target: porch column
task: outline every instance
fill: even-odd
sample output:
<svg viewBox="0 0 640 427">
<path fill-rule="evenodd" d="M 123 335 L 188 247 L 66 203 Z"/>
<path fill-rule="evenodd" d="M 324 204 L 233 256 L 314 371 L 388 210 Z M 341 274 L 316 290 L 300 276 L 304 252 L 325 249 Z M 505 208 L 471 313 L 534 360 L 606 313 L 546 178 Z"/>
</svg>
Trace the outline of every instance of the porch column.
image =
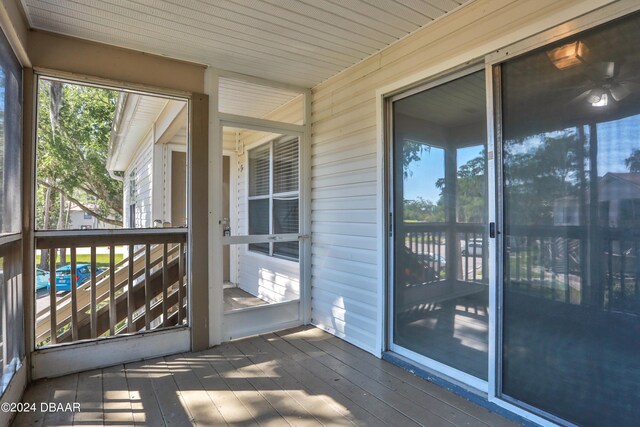
<svg viewBox="0 0 640 427">
<path fill-rule="evenodd" d="M 209 108 L 209 97 L 205 94 L 191 94 L 191 110 L 189 128 L 191 136 L 191 148 L 189 152 L 190 182 L 188 187 L 190 191 L 190 207 L 189 218 L 191 234 L 189 238 L 190 250 L 189 270 L 191 274 L 190 279 L 189 313 L 192 332 L 191 341 L 192 351 L 199 351 L 209 347 L 209 277 L 210 273 L 209 268 L 209 211 L 206 201 L 209 194 L 209 171 L 208 167 L 209 145 L 208 130 Z"/>
</svg>

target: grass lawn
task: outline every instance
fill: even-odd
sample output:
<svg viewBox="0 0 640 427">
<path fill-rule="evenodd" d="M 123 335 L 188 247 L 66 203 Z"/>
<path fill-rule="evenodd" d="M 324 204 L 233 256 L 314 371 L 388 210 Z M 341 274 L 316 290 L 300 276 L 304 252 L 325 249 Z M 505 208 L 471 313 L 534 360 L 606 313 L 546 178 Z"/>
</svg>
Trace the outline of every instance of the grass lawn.
<svg viewBox="0 0 640 427">
<path fill-rule="evenodd" d="M 109 267 L 109 254 L 96 254 L 96 262 L 98 267 Z M 91 257 L 90 254 L 79 254 L 76 256 L 77 264 L 90 264 Z M 116 264 L 124 258 L 123 254 L 115 253 L 115 262 Z M 36 266 L 39 266 L 41 258 L 41 254 L 36 254 Z M 60 257 L 59 254 L 55 262 L 58 264 L 60 263 Z M 67 262 L 70 263 L 70 256 L 71 255 L 67 254 Z"/>
</svg>

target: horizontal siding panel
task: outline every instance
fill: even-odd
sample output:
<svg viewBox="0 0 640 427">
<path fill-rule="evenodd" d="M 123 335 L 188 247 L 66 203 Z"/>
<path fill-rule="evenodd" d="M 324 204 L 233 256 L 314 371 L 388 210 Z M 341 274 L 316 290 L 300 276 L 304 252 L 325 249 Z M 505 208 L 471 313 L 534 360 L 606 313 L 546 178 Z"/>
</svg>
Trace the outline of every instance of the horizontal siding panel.
<svg viewBox="0 0 640 427">
<path fill-rule="evenodd" d="M 350 125 L 361 125 L 367 122 L 367 118 L 374 117 L 375 119 L 376 107 L 375 103 L 368 102 L 364 102 L 347 111 L 343 114 L 333 114 L 333 115 L 321 120 L 314 120 L 312 127 L 312 134 L 324 134 L 335 130 L 344 128 Z"/>
<path fill-rule="evenodd" d="M 312 224 L 312 233 L 327 233 L 343 235 L 348 235 L 362 237 L 376 237 L 376 228 L 374 224 L 361 223 L 357 222 L 348 223 L 332 222 L 316 222 Z"/>
<path fill-rule="evenodd" d="M 359 223 L 376 223 L 377 217 L 375 209 L 364 209 L 342 210 L 333 210 L 329 209 L 325 210 L 316 209 L 313 213 L 312 218 L 313 222 L 319 223 L 324 222 Z"/>
<path fill-rule="evenodd" d="M 375 237 L 349 236 L 327 233 L 313 233 L 312 239 L 318 243 L 323 244 L 333 244 L 333 245 L 351 248 L 356 248 L 372 250 L 376 250 L 377 246 Z"/>
<path fill-rule="evenodd" d="M 377 318 L 374 310 L 366 305 L 360 303 L 356 300 L 341 296 L 337 296 L 320 290 L 315 290 L 312 294 L 313 298 L 317 303 L 330 309 L 336 319 L 342 320 L 344 322 L 348 322 L 352 321 L 356 323 L 369 324 Z"/>
<path fill-rule="evenodd" d="M 320 292 L 330 295 L 335 299 L 340 297 L 358 301 L 360 305 L 367 308 L 375 316 L 375 306 L 377 299 L 377 293 L 374 291 L 365 290 L 353 287 L 344 286 L 339 283 L 316 278 L 315 283 L 312 289 L 312 294 Z"/>
<path fill-rule="evenodd" d="M 312 154 L 321 149 L 327 145 L 336 144 L 348 149 L 351 142 L 356 141 L 362 142 L 367 141 L 370 143 L 376 140 L 376 130 L 375 125 L 361 129 L 356 129 L 349 133 L 339 134 L 331 138 L 323 138 L 321 141 L 316 138 L 312 138 L 312 146 L 311 148 Z M 375 150 L 375 146 L 371 147 Z"/>
<path fill-rule="evenodd" d="M 354 271 L 348 272 L 343 272 L 327 268 L 324 266 L 313 263 L 312 268 L 312 274 L 314 278 L 316 278 L 327 281 L 331 281 L 342 286 L 358 288 L 373 292 L 377 292 L 377 286 L 375 278 L 366 277 Z"/>
<path fill-rule="evenodd" d="M 356 197 L 335 197 L 324 199 L 312 199 L 312 212 L 318 210 L 325 210 L 329 209 L 334 210 L 343 210 L 347 211 L 353 209 L 376 209 L 376 195 L 371 195 Z"/>
<path fill-rule="evenodd" d="M 312 161 L 314 165 L 320 165 L 333 162 L 333 161 L 348 158 L 353 158 L 365 155 L 369 155 L 375 152 L 375 147 L 371 146 L 372 135 L 365 133 L 360 134 L 356 134 L 350 137 L 320 145 L 313 146 L 312 153 Z"/>
<path fill-rule="evenodd" d="M 319 304 L 313 312 L 313 316 L 312 323 L 316 326 L 345 340 L 369 352 L 375 352 L 373 343 L 375 343 L 375 321 L 364 324 L 359 324 L 355 322 L 351 323 L 347 323 L 334 317 L 330 310 Z"/>
<path fill-rule="evenodd" d="M 354 158 L 342 159 L 338 159 L 328 164 L 316 166 L 317 165 L 312 165 L 313 174 L 314 178 L 325 175 L 351 172 L 363 169 L 375 169 L 377 164 L 376 162 L 377 158 L 375 153 L 374 153 Z M 345 184 L 350 183 L 347 180 Z"/>
<path fill-rule="evenodd" d="M 351 248 L 347 248 L 330 245 L 323 245 L 316 242 L 313 244 L 312 253 L 314 257 L 314 261 L 316 265 L 323 266 L 329 261 L 323 258 L 331 258 L 345 260 L 350 260 L 368 264 L 376 265 L 376 253 L 372 251 L 368 250 Z"/>
<path fill-rule="evenodd" d="M 312 188 L 317 189 L 344 186 L 346 181 L 352 184 L 375 183 L 377 176 L 375 169 L 369 169 L 364 169 L 352 172 L 351 173 L 347 172 L 323 176 L 313 180 L 312 184 Z"/>
<path fill-rule="evenodd" d="M 364 182 L 366 183 L 348 184 L 340 185 L 329 187 L 313 189 L 312 193 L 313 197 L 320 199 L 325 198 L 330 198 L 338 193 L 343 197 L 365 196 L 371 194 L 375 194 L 375 182 Z"/>
<path fill-rule="evenodd" d="M 377 267 L 375 264 L 360 262 L 348 259 L 343 259 L 332 257 L 319 257 L 314 263 L 315 268 L 324 268 L 331 269 L 336 271 L 348 273 L 356 271 L 358 274 L 371 279 L 376 279 L 377 275 Z"/>
</svg>

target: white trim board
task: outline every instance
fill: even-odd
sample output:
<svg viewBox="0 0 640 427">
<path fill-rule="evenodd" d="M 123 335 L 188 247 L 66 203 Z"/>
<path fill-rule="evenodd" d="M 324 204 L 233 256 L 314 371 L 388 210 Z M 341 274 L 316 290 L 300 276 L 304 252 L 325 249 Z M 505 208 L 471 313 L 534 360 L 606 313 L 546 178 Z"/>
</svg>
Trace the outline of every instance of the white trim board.
<svg viewBox="0 0 640 427">
<path fill-rule="evenodd" d="M 226 341 L 267 333 L 299 326 L 303 323 L 300 318 L 300 300 L 293 300 L 280 303 L 273 303 L 265 305 L 234 310 L 224 313 L 223 340 Z"/>
<path fill-rule="evenodd" d="M 26 359 L 23 359 L 13 377 L 4 391 L 0 400 L 0 405 L 4 405 L 6 403 L 16 403 L 21 402 L 27 385 L 27 370 Z M 0 426 L 8 426 L 16 414 L 8 411 L 0 411 Z"/>
<path fill-rule="evenodd" d="M 188 352 L 191 348 L 191 333 L 189 327 L 182 327 L 169 330 L 143 333 L 122 337 L 117 337 L 50 348 L 36 351 L 32 353 L 32 379 L 50 378 L 118 364 L 147 359 L 183 352 Z"/>
</svg>

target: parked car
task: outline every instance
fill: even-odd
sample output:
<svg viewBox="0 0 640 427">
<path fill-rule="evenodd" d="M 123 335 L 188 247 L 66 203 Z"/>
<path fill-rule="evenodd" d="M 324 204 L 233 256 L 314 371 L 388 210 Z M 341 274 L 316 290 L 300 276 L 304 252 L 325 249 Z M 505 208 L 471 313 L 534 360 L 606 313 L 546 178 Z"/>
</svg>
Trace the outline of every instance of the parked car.
<svg viewBox="0 0 640 427">
<path fill-rule="evenodd" d="M 405 246 L 404 249 L 404 254 L 399 260 L 399 268 L 405 285 L 413 285 L 429 283 L 433 282 L 439 279 L 438 273 L 426 262 L 422 256 L 415 253 Z"/>
<path fill-rule="evenodd" d="M 461 241 L 461 254 L 463 255 L 478 256 L 482 256 L 483 248 L 483 242 L 480 238 L 475 240 L 469 240 L 469 242 Z"/>
<path fill-rule="evenodd" d="M 426 253 L 422 254 L 423 261 L 435 264 L 439 264 L 442 268 L 446 266 L 446 260 L 444 256 L 440 256 L 436 254 L 432 253 Z"/>
<path fill-rule="evenodd" d="M 49 272 L 46 271 L 38 268 L 36 268 L 36 275 L 35 273 L 36 281 L 36 291 L 38 291 L 47 288 L 49 285 L 50 276 Z"/>
<path fill-rule="evenodd" d="M 56 270 L 56 291 L 71 291 L 71 265 L 66 265 Z M 76 267 L 76 282 L 78 286 L 90 280 L 91 274 L 91 268 L 90 264 L 78 264 Z M 98 267 L 96 274 L 100 274 L 104 270 Z M 50 290 L 50 279 L 46 288 Z"/>
</svg>

